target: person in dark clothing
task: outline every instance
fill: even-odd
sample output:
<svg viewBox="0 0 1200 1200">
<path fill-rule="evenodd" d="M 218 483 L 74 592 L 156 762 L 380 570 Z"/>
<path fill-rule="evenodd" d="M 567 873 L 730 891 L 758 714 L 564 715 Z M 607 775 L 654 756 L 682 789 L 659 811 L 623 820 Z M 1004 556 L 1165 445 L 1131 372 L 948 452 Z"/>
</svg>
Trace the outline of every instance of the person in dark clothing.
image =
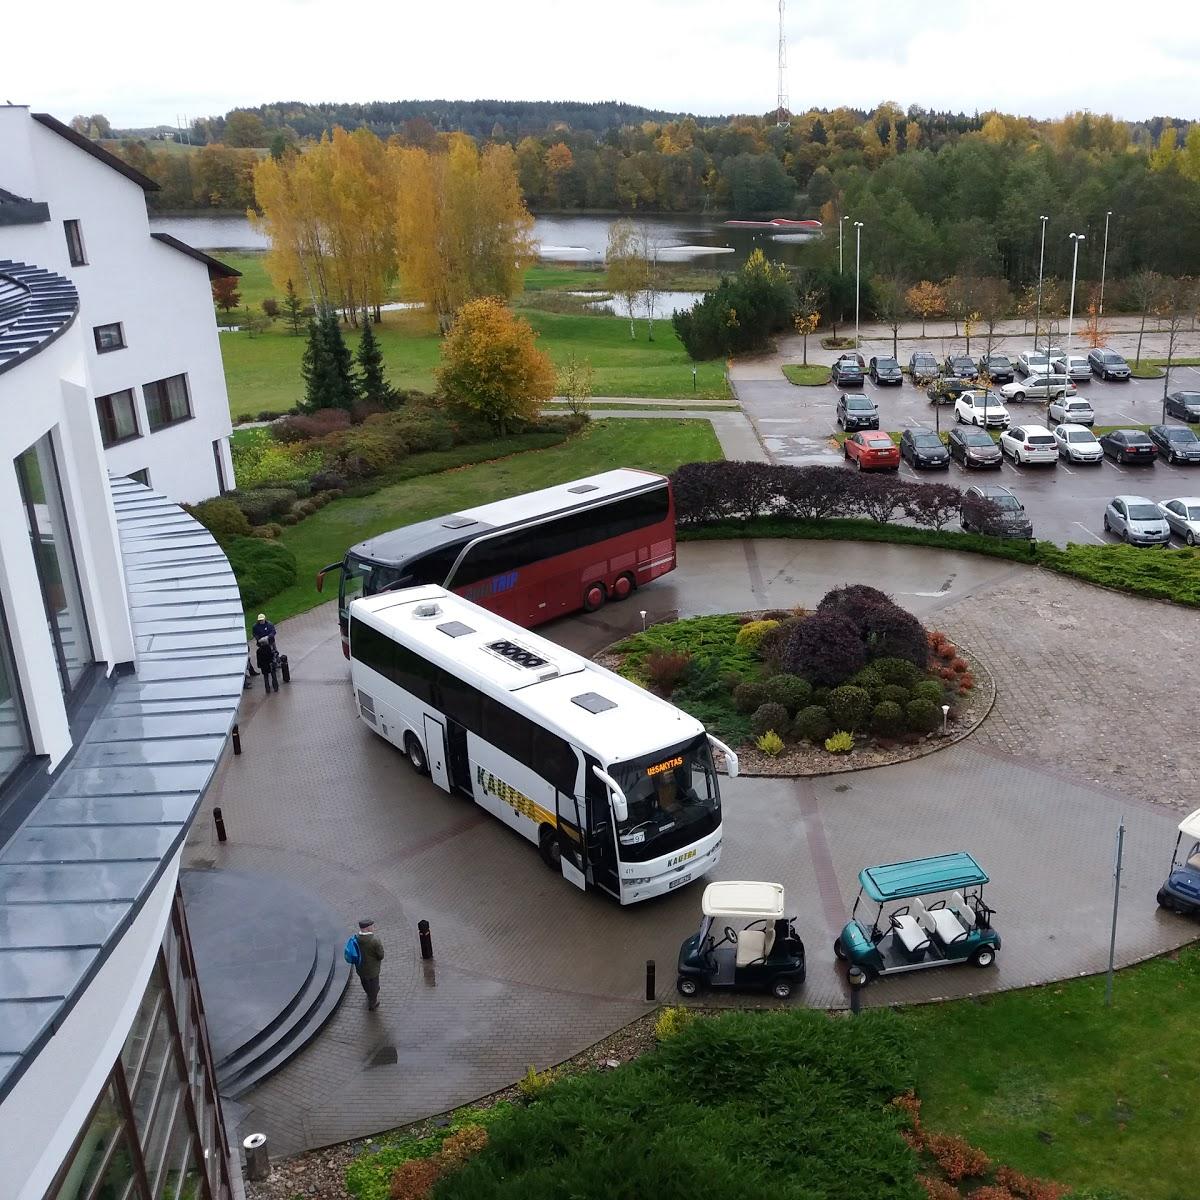
<svg viewBox="0 0 1200 1200">
<path fill-rule="evenodd" d="M 379 1005 L 379 991 L 380 965 L 385 955 L 384 947 L 376 931 L 374 920 L 359 920 L 359 930 L 356 936 L 360 951 L 360 957 L 355 969 L 368 1001 L 368 1011 L 375 1011 Z"/>
<path fill-rule="evenodd" d="M 261 641 L 266 638 L 274 651 L 275 647 L 276 627 L 266 617 L 265 613 L 260 613 L 252 628 L 252 634 L 256 641 Z"/>
<path fill-rule="evenodd" d="M 266 638 L 258 640 L 256 655 L 257 665 L 264 679 L 265 689 L 268 694 L 279 691 L 279 684 L 276 665 L 276 656 L 274 650 Z"/>
</svg>

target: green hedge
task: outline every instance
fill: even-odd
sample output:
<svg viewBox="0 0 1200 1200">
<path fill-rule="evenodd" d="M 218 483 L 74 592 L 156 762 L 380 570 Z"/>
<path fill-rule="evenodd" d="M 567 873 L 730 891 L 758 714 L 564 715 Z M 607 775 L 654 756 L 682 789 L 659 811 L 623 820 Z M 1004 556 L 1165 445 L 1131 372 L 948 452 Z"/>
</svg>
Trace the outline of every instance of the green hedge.
<svg viewBox="0 0 1200 1200">
<path fill-rule="evenodd" d="M 296 581 L 297 570 L 297 558 L 287 547 L 279 543 L 253 537 L 234 537 L 226 544 L 225 551 L 237 579 L 244 608 L 254 608 Z"/>
</svg>

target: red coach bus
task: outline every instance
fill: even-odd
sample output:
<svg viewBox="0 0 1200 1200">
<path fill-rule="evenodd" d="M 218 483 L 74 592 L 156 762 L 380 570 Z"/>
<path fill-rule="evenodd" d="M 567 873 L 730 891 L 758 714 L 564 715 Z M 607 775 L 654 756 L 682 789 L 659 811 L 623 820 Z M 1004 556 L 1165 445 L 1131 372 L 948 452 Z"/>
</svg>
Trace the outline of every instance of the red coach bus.
<svg viewBox="0 0 1200 1200">
<path fill-rule="evenodd" d="M 528 628 L 576 610 L 596 611 L 609 600 L 624 600 L 637 588 L 676 568 L 675 513 L 669 481 L 664 476 L 633 469 L 618 469 L 407 526 L 355 544 L 341 561 L 320 571 L 316 585 L 321 591 L 326 573 L 339 572 L 339 618 L 344 652 L 347 647 L 349 602 L 360 596 L 423 584 L 437 584 Z"/>
</svg>

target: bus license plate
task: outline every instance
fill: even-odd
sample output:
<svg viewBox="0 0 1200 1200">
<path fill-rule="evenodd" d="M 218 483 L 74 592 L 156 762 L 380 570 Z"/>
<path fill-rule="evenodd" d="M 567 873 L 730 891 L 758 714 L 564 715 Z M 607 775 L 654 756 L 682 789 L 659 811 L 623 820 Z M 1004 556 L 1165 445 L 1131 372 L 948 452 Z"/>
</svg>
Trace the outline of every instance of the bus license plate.
<svg viewBox="0 0 1200 1200">
<path fill-rule="evenodd" d="M 691 879 L 691 875 L 687 874 L 680 877 L 668 883 L 668 891 L 688 883 Z"/>
</svg>

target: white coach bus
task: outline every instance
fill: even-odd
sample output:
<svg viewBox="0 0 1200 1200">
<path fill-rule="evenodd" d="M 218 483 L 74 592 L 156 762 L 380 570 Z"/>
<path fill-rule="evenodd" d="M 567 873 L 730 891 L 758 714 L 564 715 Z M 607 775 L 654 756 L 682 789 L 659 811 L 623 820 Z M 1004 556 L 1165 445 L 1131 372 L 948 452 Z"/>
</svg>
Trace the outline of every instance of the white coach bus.
<svg viewBox="0 0 1200 1200">
<path fill-rule="evenodd" d="M 628 904 L 673 890 L 704 874 L 719 862 L 722 837 L 721 801 L 711 747 L 723 752 L 730 776 L 737 774 L 737 757 L 695 719 L 625 679 L 439 587 L 428 585 L 354 600 L 349 610 L 351 676 L 357 712 L 376 732 L 407 753 L 413 767 L 447 791 L 462 793 L 538 846 L 545 863 L 581 890 L 591 885 Z"/>
</svg>

